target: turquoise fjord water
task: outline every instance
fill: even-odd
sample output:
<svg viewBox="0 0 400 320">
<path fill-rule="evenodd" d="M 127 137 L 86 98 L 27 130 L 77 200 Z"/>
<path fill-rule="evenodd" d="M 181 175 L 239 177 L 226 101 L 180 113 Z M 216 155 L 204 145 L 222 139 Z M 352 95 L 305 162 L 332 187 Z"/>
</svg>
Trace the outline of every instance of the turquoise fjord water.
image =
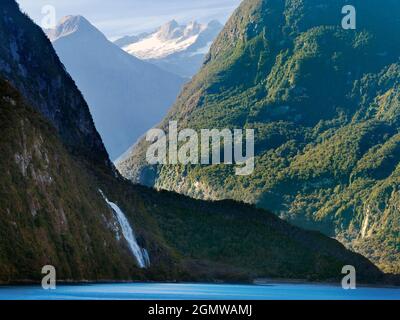
<svg viewBox="0 0 400 320">
<path fill-rule="evenodd" d="M 0 287 L 0 300 L 125 300 L 400 300 L 400 289 L 392 288 L 375 288 L 361 287 L 355 290 L 344 290 L 339 286 L 304 284 L 278 284 L 258 285 L 194 284 L 168 284 L 146 283 L 130 283 L 128 284 L 98 284 L 76 285 L 59 285 L 56 290 L 47 291 L 38 286 L 10 286 Z"/>
</svg>

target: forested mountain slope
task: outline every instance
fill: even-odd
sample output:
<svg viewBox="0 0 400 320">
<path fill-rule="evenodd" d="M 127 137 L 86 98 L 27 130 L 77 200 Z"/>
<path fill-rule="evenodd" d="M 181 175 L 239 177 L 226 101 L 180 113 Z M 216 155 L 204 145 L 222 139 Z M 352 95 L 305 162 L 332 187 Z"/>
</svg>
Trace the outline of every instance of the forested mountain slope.
<svg viewBox="0 0 400 320">
<path fill-rule="evenodd" d="M 280 216 L 303 227 L 321 231 L 369 257 L 385 271 L 400 273 L 399 154 L 399 139 L 400 21 L 395 13 L 400 11 L 399 1 L 356 0 L 351 2 L 356 10 L 356 30 L 342 28 L 344 0 L 245 0 L 233 15 L 213 45 L 202 69 L 184 89 L 161 127 L 167 129 L 168 120 L 177 120 L 181 128 L 203 129 L 244 128 L 255 129 L 255 173 L 245 177 L 235 176 L 234 166 L 148 166 L 144 158 L 147 146 L 144 140 L 117 165 L 122 175 L 134 181 L 204 199 L 234 199 L 251 203 L 272 210 Z"/>
</svg>

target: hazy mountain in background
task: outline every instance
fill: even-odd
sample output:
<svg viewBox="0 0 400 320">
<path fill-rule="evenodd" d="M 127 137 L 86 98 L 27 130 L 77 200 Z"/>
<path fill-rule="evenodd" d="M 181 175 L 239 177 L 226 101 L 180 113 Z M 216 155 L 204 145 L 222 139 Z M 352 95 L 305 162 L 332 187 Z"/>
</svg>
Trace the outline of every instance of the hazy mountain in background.
<svg viewBox="0 0 400 320">
<path fill-rule="evenodd" d="M 148 166 L 144 158 L 146 143 L 142 142 L 117 165 L 120 171 L 133 181 L 203 199 L 233 199 L 255 204 L 273 211 L 282 217 L 300 226 L 324 232 L 370 258 L 385 271 L 400 273 L 400 63 L 399 59 L 400 45 L 400 20 L 394 12 L 400 12 L 400 1 L 353 0 L 357 15 L 357 30 L 342 29 L 342 10 L 344 3 L 340 0 L 245 0 L 234 14 L 214 43 L 202 69 L 185 88 L 161 126 L 166 129 L 169 120 L 177 120 L 182 128 L 202 129 L 207 128 L 254 128 L 256 136 L 255 173 L 246 177 L 236 177 L 233 166 L 169 165 L 156 167 Z"/>
<path fill-rule="evenodd" d="M 136 36 L 126 36 L 114 42 L 130 54 L 154 64 L 166 70 L 187 78 L 192 77 L 200 68 L 205 56 L 208 52 L 211 44 L 223 27 L 218 21 L 212 21 L 207 24 L 200 24 L 196 22 L 192 22 L 187 25 L 180 25 L 174 19 L 161 27 L 152 33 L 147 33 Z"/>
<path fill-rule="evenodd" d="M 175 99 L 183 84 L 184 80 L 178 76 L 163 70 L 151 64 L 140 60 L 128 54 L 106 39 L 106 37 L 83 17 L 79 16 L 68 16 L 63 18 L 54 30 L 47 30 L 48 35 L 61 60 L 79 87 L 88 103 L 96 125 L 112 159 L 115 159 L 128 149 L 133 143 L 149 129 L 160 121 Z"/>
</svg>

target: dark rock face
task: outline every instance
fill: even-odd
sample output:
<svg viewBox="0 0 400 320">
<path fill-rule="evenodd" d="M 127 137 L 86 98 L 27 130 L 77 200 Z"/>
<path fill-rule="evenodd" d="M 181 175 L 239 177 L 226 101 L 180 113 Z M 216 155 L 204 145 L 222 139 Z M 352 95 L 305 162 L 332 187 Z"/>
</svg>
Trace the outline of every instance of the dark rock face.
<svg viewBox="0 0 400 320">
<path fill-rule="evenodd" d="M 41 29 L 26 16 L 20 13 L 18 6 L 14 1 L 3 1 L 0 7 L 1 12 L 0 23 L 0 41 L 3 48 L 0 52 L 0 73 L 1 77 L 10 81 L 23 95 L 29 102 L 34 107 L 54 125 L 65 144 L 75 153 L 91 159 L 102 165 L 110 166 L 109 160 L 101 139 L 96 130 L 87 105 L 72 79 L 65 71 L 49 41 Z"/>
</svg>

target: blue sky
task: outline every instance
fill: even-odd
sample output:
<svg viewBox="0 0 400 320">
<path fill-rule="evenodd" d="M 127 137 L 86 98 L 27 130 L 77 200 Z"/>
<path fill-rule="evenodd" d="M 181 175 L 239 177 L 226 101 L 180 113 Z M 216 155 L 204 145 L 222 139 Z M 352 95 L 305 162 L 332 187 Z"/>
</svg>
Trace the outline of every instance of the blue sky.
<svg viewBox="0 0 400 320">
<path fill-rule="evenodd" d="M 79 14 L 84 16 L 110 38 L 114 39 L 124 35 L 129 35 L 151 30 L 172 19 L 176 19 L 179 23 L 195 20 L 202 22 L 207 22 L 213 19 L 216 19 L 224 23 L 238 5 L 240 4 L 241 0 L 17 0 L 23 10 L 30 15 L 33 20 L 40 22 L 42 18 L 41 9 L 46 5 L 51 5 L 55 7 L 58 21 L 64 16 L 72 14 Z"/>
</svg>

